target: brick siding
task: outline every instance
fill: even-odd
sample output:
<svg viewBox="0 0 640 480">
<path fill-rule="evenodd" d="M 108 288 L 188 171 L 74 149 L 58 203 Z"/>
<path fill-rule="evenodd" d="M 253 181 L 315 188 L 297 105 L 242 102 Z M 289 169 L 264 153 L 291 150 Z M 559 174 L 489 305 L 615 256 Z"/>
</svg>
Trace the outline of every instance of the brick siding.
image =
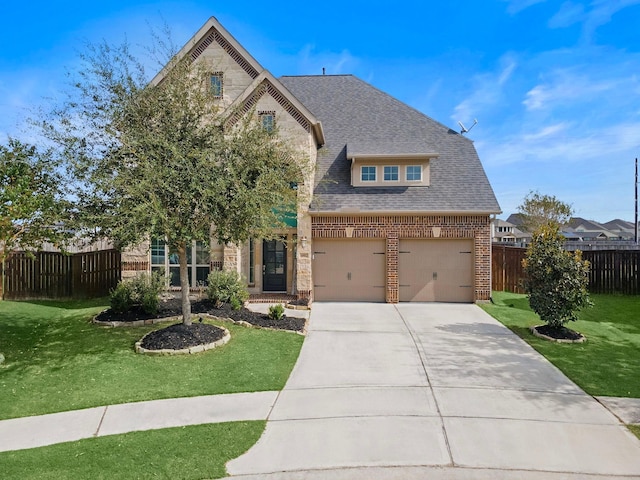
<svg viewBox="0 0 640 480">
<path fill-rule="evenodd" d="M 399 299 L 398 260 L 399 240 L 404 239 L 474 239 L 474 269 L 475 301 L 489 300 L 491 293 L 491 253 L 490 220 L 489 215 L 431 215 L 415 216 L 354 215 L 350 216 L 314 216 L 312 220 L 312 239 L 377 238 L 386 240 L 386 302 L 397 303 Z"/>
</svg>

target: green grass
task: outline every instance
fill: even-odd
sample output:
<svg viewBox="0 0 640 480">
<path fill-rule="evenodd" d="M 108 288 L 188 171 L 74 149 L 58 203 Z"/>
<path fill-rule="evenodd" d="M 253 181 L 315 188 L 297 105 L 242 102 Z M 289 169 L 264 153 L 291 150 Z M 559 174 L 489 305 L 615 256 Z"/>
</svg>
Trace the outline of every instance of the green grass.
<svg viewBox="0 0 640 480">
<path fill-rule="evenodd" d="M 517 334 L 560 369 L 589 394 L 599 396 L 612 396 L 640 398 L 640 306 L 640 296 L 590 295 L 595 307 L 581 310 L 578 322 L 572 322 L 566 326 L 587 336 L 587 342 L 580 344 L 563 344 L 546 341 L 533 336 L 527 328 L 542 323 L 537 315 L 530 310 L 526 296 L 504 292 L 493 292 L 494 304 L 482 305 L 485 310 Z"/>
<path fill-rule="evenodd" d="M 640 439 L 640 425 L 627 425 L 627 428 L 633 433 Z"/>
<path fill-rule="evenodd" d="M 3 479 L 49 479 L 54 480 L 77 479 L 184 479 L 220 478 L 226 476 L 225 462 L 241 455 L 255 443 L 263 432 L 266 422 L 261 421 L 201 425 L 133 433 L 96 438 L 20 451 L 0 453 Z"/>
<path fill-rule="evenodd" d="M 278 390 L 282 389 L 296 361 L 304 338 L 294 333 L 247 328 L 229 323 L 221 323 L 231 332 L 231 340 L 228 344 L 201 354 L 165 357 L 154 357 L 136 354 L 133 345 L 146 333 L 162 326 L 118 328 L 101 327 L 90 323 L 91 317 L 106 307 L 105 300 L 79 302 L 18 302 L 0 301 L 0 352 L 7 358 L 0 368 L 0 419 L 42 414 L 105 405 L 154 399 L 240 392 Z"/>
</svg>

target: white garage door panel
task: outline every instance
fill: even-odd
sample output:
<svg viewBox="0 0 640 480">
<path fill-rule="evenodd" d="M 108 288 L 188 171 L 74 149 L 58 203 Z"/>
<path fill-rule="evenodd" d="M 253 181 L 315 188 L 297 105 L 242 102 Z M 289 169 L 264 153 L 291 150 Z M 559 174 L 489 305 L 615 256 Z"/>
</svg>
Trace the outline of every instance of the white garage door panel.
<svg viewBox="0 0 640 480">
<path fill-rule="evenodd" d="M 385 253 L 386 244 L 385 240 L 359 240 L 314 240 L 313 247 L 313 261 L 314 299 L 320 301 L 371 301 L 380 302 L 385 300 L 385 276 L 386 272 Z"/>
<path fill-rule="evenodd" d="M 473 247 L 473 239 L 453 239 L 431 240 L 405 239 L 400 241 L 398 271 L 399 269 L 399 301 L 447 302 L 473 302 L 474 298 L 473 269 L 474 262 Z"/>
</svg>

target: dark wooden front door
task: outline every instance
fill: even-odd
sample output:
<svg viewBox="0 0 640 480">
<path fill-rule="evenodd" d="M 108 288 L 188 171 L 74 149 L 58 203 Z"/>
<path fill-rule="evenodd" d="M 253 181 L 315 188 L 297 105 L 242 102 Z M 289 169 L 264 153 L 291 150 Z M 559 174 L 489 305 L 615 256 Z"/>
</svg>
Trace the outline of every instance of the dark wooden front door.
<svg viewBox="0 0 640 480">
<path fill-rule="evenodd" d="M 269 291 L 286 292 L 286 246 L 284 242 L 280 240 L 263 240 L 263 291 Z"/>
</svg>

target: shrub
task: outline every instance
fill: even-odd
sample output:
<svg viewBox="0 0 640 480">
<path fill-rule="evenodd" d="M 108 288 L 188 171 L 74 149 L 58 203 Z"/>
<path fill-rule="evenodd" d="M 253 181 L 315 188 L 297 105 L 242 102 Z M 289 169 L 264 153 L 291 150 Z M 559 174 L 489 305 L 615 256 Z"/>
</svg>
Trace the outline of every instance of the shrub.
<svg viewBox="0 0 640 480">
<path fill-rule="evenodd" d="M 165 278 L 163 274 L 159 272 L 152 272 L 152 274 L 143 273 L 131 279 L 120 281 L 110 294 L 110 305 L 112 310 L 117 313 L 123 313 L 135 306 L 140 306 L 147 314 L 156 314 L 159 306 L 159 296 L 165 287 Z"/>
<path fill-rule="evenodd" d="M 133 306 L 131 284 L 127 281 L 120 281 L 115 288 L 110 291 L 110 308 L 116 313 L 123 313 L 129 310 Z"/>
<path fill-rule="evenodd" d="M 131 280 L 133 292 L 133 300 L 136 305 L 140 305 L 144 312 L 151 314 L 156 314 L 159 306 L 159 296 L 166 286 L 166 280 L 164 274 L 154 270 L 151 274 L 144 273 L 135 277 Z"/>
<path fill-rule="evenodd" d="M 228 303 L 234 307 L 238 304 L 238 310 L 249 297 L 249 294 L 241 275 L 234 271 L 212 271 L 208 277 L 208 282 L 207 295 L 210 300 L 217 304 Z"/>
<path fill-rule="evenodd" d="M 268 315 L 270 319 L 275 320 L 279 320 L 283 317 L 284 313 L 284 306 L 281 304 L 277 304 L 269 307 L 268 311 Z"/>
<path fill-rule="evenodd" d="M 532 242 L 528 249 L 523 263 L 524 271 L 527 277 L 525 287 L 531 308 L 552 328 L 561 328 L 566 322 L 577 320 L 577 311 L 584 307 L 591 306 L 587 289 L 588 281 L 589 262 L 582 260 L 582 255 L 580 251 L 570 252 L 564 250 L 564 237 L 560 234 L 558 225 L 547 224 L 539 228 L 533 235 Z"/>
</svg>

